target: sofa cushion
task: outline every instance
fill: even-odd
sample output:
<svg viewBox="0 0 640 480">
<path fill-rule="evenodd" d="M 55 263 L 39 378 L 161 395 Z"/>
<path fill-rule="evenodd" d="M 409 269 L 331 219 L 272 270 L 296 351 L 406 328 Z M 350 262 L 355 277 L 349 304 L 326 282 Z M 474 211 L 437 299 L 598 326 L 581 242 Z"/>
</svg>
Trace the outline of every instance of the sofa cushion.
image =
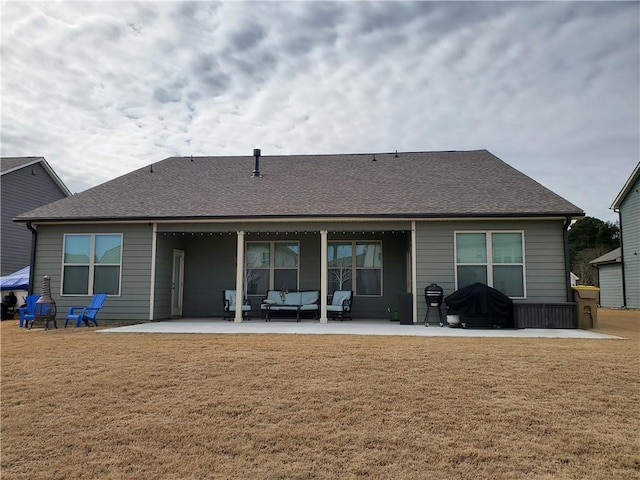
<svg viewBox="0 0 640 480">
<path fill-rule="evenodd" d="M 280 305 L 284 303 L 279 291 L 275 290 L 269 290 L 267 294 L 267 300 L 273 301 L 273 304 Z"/>
<path fill-rule="evenodd" d="M 300 292 L 291 292 L 285 294 L 285 298 L 284 303 L 286 305 L 300 305 L 301 303 L 301 296 Z"/>
<path fill-rule="evenodd" d="M 300 306 L 300 310 L 303 311 L 314 311 L 318 310 L 318 305 L 315 303 L 311 304 L 304 304 Z"/>
<path fill-rule="evenodd" d="M 319 292 L 317 291 L 305 291 L 300 293 L 301 297 L 301 304 L 305 305 L 316 304 L 318 300 L 319 296 Z"/>
</svg>

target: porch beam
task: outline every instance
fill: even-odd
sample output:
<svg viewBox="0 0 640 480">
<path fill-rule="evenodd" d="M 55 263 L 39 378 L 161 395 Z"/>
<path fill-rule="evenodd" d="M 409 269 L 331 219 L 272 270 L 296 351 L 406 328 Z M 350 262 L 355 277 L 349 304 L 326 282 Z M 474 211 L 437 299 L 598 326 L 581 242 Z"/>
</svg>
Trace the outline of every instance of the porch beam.
<svg viewBox="0 0 640 480">
<path fill-rule="evenodd" d="M 243 289 L 244 285 L 244 254 L 245 250 L 244 247 L 245 231 L 237 231 L 237 254 L 236 277 L 236 309 L 234 321 L 236 323 L 241 323 L 243 319 L 243 315 L 242 306 L 244 302 L 244 293 Z"/>
<path fill-rule="evenodd" d="M 328 246 L 328 230 L 320 230 L 321 238 L 321 274 L 320 297 L 320 323 L 328 323 L 327 313 L 328 295 L 328 252 L 327 254 Z"/>
</svg>

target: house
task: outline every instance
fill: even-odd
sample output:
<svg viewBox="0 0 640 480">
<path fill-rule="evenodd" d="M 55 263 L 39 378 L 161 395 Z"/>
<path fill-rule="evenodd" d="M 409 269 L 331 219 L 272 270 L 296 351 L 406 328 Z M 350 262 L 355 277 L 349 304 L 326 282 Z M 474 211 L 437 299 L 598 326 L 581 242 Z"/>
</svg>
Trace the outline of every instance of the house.
<svg viewBox="0 0 640 480">
<path fill-rule="evenodd" d="M 2 276 L 8 275 L 30 265 L 32 252 L 32 233 L 22 224 L 13 223 L 13 218 L 35 208 L 71 196 L 70 192 L 48 163 L 43 157 L 4 157 L 0 160 L 1 198 L 0 210 L 1 234 L 1 249 L 0 268 Z"/>
<path fill-rule="evenodd" d="M 600 307 L 621 308 L 624 304 L 622 273 L 622 263 L 621 248 L 619 247 L 589 262 L 592 265 L 597 268 L 598 274 L 598 284 L 600 288 Z"/>
<path fill-rule="evenodd" d="M 69 305 L 84 304 L 95 291 L 110 294 L 100 316 L 104 319 L 158 320 L 178 316 L 223 317 L 222 289 L 237 289 L 237 297 L 248 296 L 256 310 L 267 289 L 320 290 L 322 322 L 326 322 L 326 303 L 335 288 L 354 290 L 353 318 L 387 319 L 387 310 L 411 293 L 413 322 L 421 322 L 426 312 L 424 287 L 437 282 L 447 295 L 478 280 L 502 291 L 521 306 L 519 326 L 549 325 L 549 315 L 575 326 L 575 317 L 569 278 L 567 229 L 573 219 L 584 216 L 583 211 L 485 150 L 362 154 L 263 156 L 257 148 L 251 157 L 171 157 L 78 194 L 21 215 L 17 220 L 37 228 L 35 276 L 49 275 L 59 313 Z"/>
<path fill-rule="evenodd" d="M 621 242 L 622 284 L 622 295 L 624 300 L 623 307 L 636 309 L 640 308 L 640 161 L 626 182 L 610 208 L 619 214 Z"/>
</svg>

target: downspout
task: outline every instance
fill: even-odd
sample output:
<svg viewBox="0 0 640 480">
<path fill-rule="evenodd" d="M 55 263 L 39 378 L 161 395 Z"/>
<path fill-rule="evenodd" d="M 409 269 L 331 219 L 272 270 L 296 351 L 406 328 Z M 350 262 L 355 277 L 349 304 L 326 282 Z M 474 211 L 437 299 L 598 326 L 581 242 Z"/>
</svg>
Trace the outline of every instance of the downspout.
<svg viewBox="0 0 640 480">
<path fill-rule="evenodd" d="M 613 209 L 618 215 L 619 229 L 620 238 L 621 258 L 621 267 L 622 284 L 623 304 L 623 308 L 627 308 L 626 282 L 625 273 L 625 259 L 623 238 L 621 213 L 618 207 Z"/>
<path fill-rule="evenodd" d="M 569 244 L 568 229 L 571 224 L 572 218 L 569 216 L 567 216 L 563 228 L 563 240 L 564 246 L 565 260 L 566 294 L 567 302 L 572 302 L 573 300 L 570 275 L 571 275 L 571 264 Z"/>
<path fill-rule="evenodd" d="M 35 269 L 36 254 L 37 238 L 37 230 L 33 227 L 31 222 L 27 222 L 26 227 L 32 232 L 31 253 L 30 265 L 29 282 L 28 294 L 33 293 L 33 289 Z"/>
</svg>

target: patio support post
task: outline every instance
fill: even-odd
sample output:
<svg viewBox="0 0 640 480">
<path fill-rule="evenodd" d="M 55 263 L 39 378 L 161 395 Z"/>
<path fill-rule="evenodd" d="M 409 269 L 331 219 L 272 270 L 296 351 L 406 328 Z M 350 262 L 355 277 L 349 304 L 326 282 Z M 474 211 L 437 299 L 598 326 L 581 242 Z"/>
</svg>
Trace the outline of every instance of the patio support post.
<svg viewBox="0 0 640 480">
<path fill-rule="evenodd" d="M 244 302 L 244 293 L 243 289 L 244 285 L 244 251 L 245 253 L 244 245 L 245 231 L 237 231 L 237 254 L 236 277 L 236 309 L 234 321 L 236 323 L 241 323 L 243 319 L 243 315 L 242 306 Z"/>
<path fill-rule="evenodd" d="M 412 220 L 411 227 L 411 289 L 413 300 L 412 304 L 414 324 L 418 322 L 418 302 L 417 279 L 417 241 L 416 222 Z"/>
<path fill-rule="evenodd" d="M 320 230 L 321 238 L 321 274 L 320 297 L 320 306 L 321 310 L 320 317 L 320 323 L 328 323 L 327 313 L 328 283 L 328 251 L 327 230 Z"/>
<path fill-rule="evenodd" d="M 152 233 L 151 256 L 151 263 L 150 286 L 149 311 L 149 320 L 154 321 L 155 290 L 156 261 L 157 251 L 157 223 L 152 223 Z"/>
</svg>

